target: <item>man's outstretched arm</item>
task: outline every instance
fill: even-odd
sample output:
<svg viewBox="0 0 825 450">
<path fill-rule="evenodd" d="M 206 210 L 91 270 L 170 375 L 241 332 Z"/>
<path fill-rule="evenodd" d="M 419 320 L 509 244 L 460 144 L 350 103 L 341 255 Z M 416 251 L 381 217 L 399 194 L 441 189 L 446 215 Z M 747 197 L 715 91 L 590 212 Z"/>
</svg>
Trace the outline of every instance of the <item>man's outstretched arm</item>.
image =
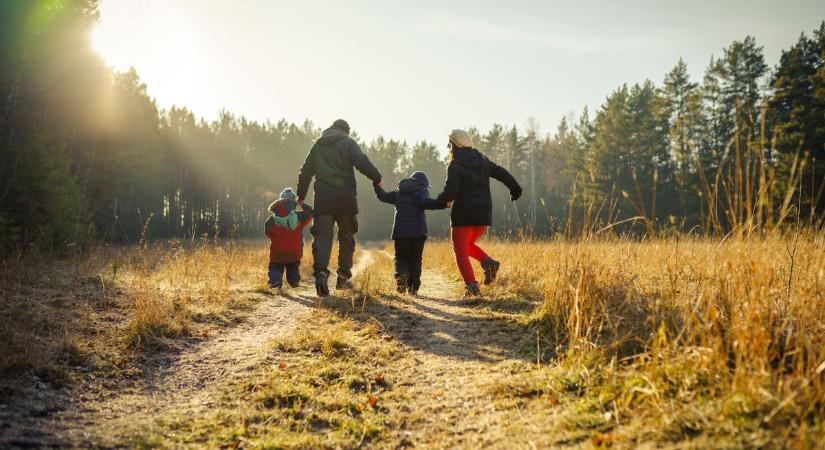
<svg viewBox="0 0 825 450">
<path fill-rule="evenodd" d="M 354 167 L 361 173 L 368 178 L 375 184 L 382 186 L 382 175 L 365 154 L 361 150 L 359 146 L 354 141 L 350 147 L 350 156 Z"/>
</svg>

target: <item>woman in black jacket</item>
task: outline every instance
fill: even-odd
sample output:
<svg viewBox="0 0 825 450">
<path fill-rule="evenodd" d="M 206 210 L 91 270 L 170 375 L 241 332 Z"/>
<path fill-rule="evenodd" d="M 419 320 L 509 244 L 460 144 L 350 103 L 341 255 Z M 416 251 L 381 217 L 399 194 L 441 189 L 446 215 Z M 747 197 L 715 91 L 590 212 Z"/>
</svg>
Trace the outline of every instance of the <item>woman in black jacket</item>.
<svg viewBox="0 0 825 450">
<path fill-rule="evenodd" d="M 476 240 L 483 235 L 492 223 L 492 200 L 490 190 L 490 178 L 494 178 L 507 186 L 513 202 L 521 196 L 522 189 L 513 176 L 505 169 L 492 162 L 474 148 L 471 136 L 464 130 L 452 130 L 448 146 L 451 157 L 447 172 L 447 178 L 444 190 L 437 198 L 439 202 L 445 204 L 453 202 L 451 214 L 451 236 L 457 265 L 465 283 L 467 296 L 479 296 L 480 292 L 470 260 L 472 257 L 480 262 L 485 274 L 484 284 L 489 284 L 495 279 L 500 263 L 489 256 L 476 244 Z"/>
<path fill-rule="evenodd" d="M 398 293 L 408 292 L 413 295 L 417 294 L 421 283 L 422 259 L 423 250 L 428 232 L 425 214 L 425 210 L 445 209 L 447 205 L 429 197 L 429 185 L 428 178 L 423 172 L 417 171 L 412 174 L 410 178 L 402 180 L 399 184 L 397 190 L 386 192 L 379 185 L 374 184 L 375 193 L 380 201 L 395 205 L 396 209 L 392 233 L 395 249 L 395 275 Z"/>
</svg>

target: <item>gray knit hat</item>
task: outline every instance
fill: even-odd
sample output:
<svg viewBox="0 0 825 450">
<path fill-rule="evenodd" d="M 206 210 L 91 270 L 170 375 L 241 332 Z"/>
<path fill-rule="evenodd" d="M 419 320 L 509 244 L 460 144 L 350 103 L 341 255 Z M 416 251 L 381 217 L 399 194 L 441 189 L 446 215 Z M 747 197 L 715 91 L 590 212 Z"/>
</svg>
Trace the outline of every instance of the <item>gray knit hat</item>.
<svg viewBox="0 0 825 450">
<path fill-rule="evenodd" d="M 280 198 L 288 200 L 297 201 L 297 196 L 291 187 L 286 187 L 280 194 Z"/>
</svg>

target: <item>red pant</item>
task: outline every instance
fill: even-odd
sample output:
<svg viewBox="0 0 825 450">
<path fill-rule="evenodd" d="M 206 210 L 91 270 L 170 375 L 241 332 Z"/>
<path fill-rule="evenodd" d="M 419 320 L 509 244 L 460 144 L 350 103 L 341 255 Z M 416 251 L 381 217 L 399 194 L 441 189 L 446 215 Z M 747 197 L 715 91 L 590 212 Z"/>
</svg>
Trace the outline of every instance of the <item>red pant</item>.
<svg viewBox="0 0 825 450">
<path fill-rule="evenodd" d="M 451 228 L 451 237 L 457 265 L 462 276 L 465 282 L 476 282 L 474 273 L 469 257 L 481 261 L 489 256 L 476 244 L 476 240 L 486 232 L 488 226 L 457 226 Z"/>
</svg>

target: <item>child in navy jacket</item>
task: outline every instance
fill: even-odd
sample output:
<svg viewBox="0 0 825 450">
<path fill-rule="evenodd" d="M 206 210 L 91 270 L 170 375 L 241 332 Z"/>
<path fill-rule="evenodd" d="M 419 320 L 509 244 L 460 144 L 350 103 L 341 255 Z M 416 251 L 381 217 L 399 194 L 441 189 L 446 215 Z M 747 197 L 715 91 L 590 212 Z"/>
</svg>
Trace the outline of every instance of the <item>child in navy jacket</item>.
<svg viewBox="0 0 825 450">
<path fill-rule="evenodd" d="M 378 185 L 373 186 L 379 201 L 395 205 L 396 209 L 392 233 L 395 250 L 395 275 L 398 293 L 408 292 L 413 295 L 417 294 L 421 284 L 422 258 L 424 246 L 428 232 L 425 214 L 425 210 L 445 209 L 447 205 L 435 199 L 429 197 L 429 183 L 427 177 L 423 172 L 417 171 L 412 174 L 410 178 L 402 180 L 399 184 L 397 190 L 386 192 Z"/>
</svg>

